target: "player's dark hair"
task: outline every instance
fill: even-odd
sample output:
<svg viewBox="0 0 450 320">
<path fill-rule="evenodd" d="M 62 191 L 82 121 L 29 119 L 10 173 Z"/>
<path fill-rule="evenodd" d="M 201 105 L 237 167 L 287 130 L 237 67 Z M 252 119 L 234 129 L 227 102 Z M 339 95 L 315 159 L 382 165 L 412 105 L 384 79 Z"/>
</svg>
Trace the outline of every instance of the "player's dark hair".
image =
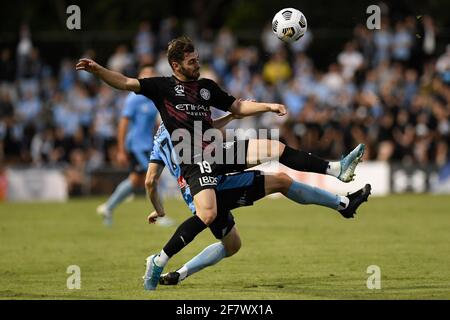
<svg viewBox="0 0 450 320">
<path fill-rule="evenodd" d="M 168 43 L 167 55 L 169 64 L 172 66 L 172 62 L 176 62 L 180 63 L 183 61 L 185 53 L 190 53 L 195 51 L 195 48 L 193 42 L 189 37 L 185 36 L 181 36 L 172 40 Z"/>
</svg>

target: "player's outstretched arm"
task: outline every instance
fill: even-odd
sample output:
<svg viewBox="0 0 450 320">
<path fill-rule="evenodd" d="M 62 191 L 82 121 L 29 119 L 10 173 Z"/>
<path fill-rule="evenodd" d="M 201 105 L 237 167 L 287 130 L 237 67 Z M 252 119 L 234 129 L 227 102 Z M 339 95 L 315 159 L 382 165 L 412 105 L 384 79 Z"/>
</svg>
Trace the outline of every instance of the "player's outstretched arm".
<svg viewBox="0 0 450 320">
<path fill-rule="evenodd" d="M 229 111 L 234 114 L 238 116 L 243 116 L 243 117 L 247 116 L 254 115 L 265 112 L 273 112 L 279 115 L 279 116 L 283 116 L 287 114 L 286 108 L 283 104 L 267 103 L 263 103 L 246 100 L 241 100 L 237 99 L 232 105 Z"/>
<path fill-rule="evenodd" d="M 225 127 L 227 124 L 236 119 L 240 119 L 244 116 L 241 116 L 230 113 L 231 114 L 228 114 L 219 118 L 214 119 L 212 125 L 215 128 L 219 129 Z"/>
<path fill-rule="evenodd" d="M 149 198 L 155 210 L 148 217 L 149 223 L 155 223 L 158 217 L 162 217 L 165 216 L 165 212 L 158 190 L 158 185 L 159 179 L 164 169 L 164 165 L 156 163 L 149 163 L 148 169 L 146 174 L 145 187 Z"/>
<path fill-rule="evenodd" d="M 109 85 L 117 89 L 137 92 L 140 91 L 140 84 L 138 79 L 133 78 L 129 78 L 118 72 L 112 71 L 105 68 L 100 65 L 94 61 L 90 59 L 82 58 L 84 59 L 80 59 L 76 66 L 76 71 L 83 70 L 89 72 L 97 76 Z"/>
</svg>

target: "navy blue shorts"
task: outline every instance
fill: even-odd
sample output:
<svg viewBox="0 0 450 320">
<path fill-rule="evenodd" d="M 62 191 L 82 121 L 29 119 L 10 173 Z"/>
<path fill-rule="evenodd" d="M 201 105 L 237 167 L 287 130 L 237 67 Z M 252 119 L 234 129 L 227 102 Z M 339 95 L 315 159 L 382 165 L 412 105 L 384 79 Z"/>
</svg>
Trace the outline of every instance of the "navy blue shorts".
<svg viewBox="0 0 450 320">
<path fill-rule="evenodd" d="M 254 170 L 252 171 L 246 171 L 235 174 L 219 176 L 216 189 L 217 209 L 217 217 L 209 227 L 213 234 L 217 239 L 221 239 L 229 233 L 235 224 L 231 210 L 244 206 L 251 206 L 256 201 L 264 197 L 265 193 L 264 176 L 260 171 Z"/>
<path fill-rule="evenodd" d="M 144 174 L 147 172 L 151 151 L 147 150 L 142 150 L 144 151 L 130 151 L 128 154 L 130 162 L 130 166 L 129 171 L 132 172 L 139 174 Z"/>
<path fill-rule="evenodd" d="M 218 210 L 223 209 L 228 211 L 243 206 L 251 206 L 256 201 L 264 197 L 265 195 L 265 191 L 264 176 L 260 170 L 250 170 L 239 173 L 219 176 L 216 191 Z"/>
</svg>

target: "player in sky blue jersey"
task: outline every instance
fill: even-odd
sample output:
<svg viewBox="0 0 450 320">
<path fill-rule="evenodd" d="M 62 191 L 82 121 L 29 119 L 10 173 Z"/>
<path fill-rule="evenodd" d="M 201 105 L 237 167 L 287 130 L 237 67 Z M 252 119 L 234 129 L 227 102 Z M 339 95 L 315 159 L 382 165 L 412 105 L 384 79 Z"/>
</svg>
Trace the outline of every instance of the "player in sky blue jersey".
<svg viewBox="0 0 450 320">
<path fill-rule="evenodd" d="M 181 169 L 179 165 L 172 154 L 174 149 L 171 141 L 169 132 L 166 129 L 162 121 L 155 136 L 154 141 L 153 147 L 150 158 L 150 163 L 156 163 L 168 168 L 172 176 L 176 178 L 179 187 L 183 198 L 192 212 L 195 213 L 195 208 L 192 195 L 191 195 L 189 187 L 184 179 L 181 175 Z"/>
<path fill-rule="evenodd" d="M 360 205 L 367 200 L 371 190 L 371 186 L 367 185 L 363 188 L 347 196 L 342 196 L 292 180 L 286 173 L 263 173 L 257 170 L 250 170 L 235 174 L 218 176 L 217 191 L 216 195 L 218 212 L 216 219 L 209 227 L 214 236 L 221 241 L 209 246 L 176 271 L 163 274 L 158 282 L 163 285 L 175 285 L 188 277 L 204 268 L 215 264 L 224 258 L 234 255 L 240 248 L 241 243 L 231 210 L 243 206 L 251 206 L 256 201 L 270 194 L 280 192 L 290 199 L 300 204 L 315 204 L 327 207 L 337 211 L 346 218 L 352 217 Z M 183 197 L 191 212 L 195 214 L 195 208 L 189 187 L 181 174 L 180 166 L 177 164 L 176 157 L 169 133 L 162 122 L 155 137 L 145 184 L 149 197 L 155 209 L 148 217 L 149 223 L 154 223 L 158 219 L 165 216 L 165 211 L 159 198 L 157 184 L 162 171 L 166 167 L 177 180 Z M 213 127 L 223 126 L 234 118 L 233 114 L 214 120 Z M 144 288 L 149 280 L 147 269 L 144 279 Z"/>
<path fill-rule="evenodd" d="M 130 165 L 130 175 L 118 185 L 113 193 L 108 200 L 97 208 L 97 212 L 103 216 L 105 225 L 110 226 L 112 223 L 113 210 L 123 201 L 137 190 L 143 187 L 150 154 L 153 147 L 153 136 L 157 122 L 158 112 L 152 100 L 132 92 L 127 96 L 124 107 L 122 111 L 118 129 L 117 141 L 118 149 L 117 160 L 123 166 Z M 139 77 L 150 77 L 155 76 L 152 66 L 143 66 L 140 71 Z M 170 220 L 167 218 L 160 224 L 170 224 Z"/>
</svg>

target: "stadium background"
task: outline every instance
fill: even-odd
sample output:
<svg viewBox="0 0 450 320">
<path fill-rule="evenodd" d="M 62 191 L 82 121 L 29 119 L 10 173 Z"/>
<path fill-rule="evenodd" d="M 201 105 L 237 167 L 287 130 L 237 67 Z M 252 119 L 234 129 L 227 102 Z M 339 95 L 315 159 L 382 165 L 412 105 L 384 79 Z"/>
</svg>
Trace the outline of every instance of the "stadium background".
<svg viewBox="0 0 450 320">
<path fill-rule="evenodd" d="M 0 78 L 1 85 L 0 146 L 3 198 L 7 197 L 5 172 L 6 168 L 22 167 L 57 168 L 63 172 L 68 185 L 68 196 L 108 193 L 127 172 L 118 166 L 115 157 L 115 140 L 117 120 L 126 94 L 112 90 L 85 73 L 76 73 L 73 66 L 78 57 L 91 57 L 111 68 L 133 76 L 140 63 L 153 62 L 161 75 L 171 74 L 164 53 L 168 40 L 179 34 L 187 34 L 196 40 L 203 64 L 203 76 L 215 78 L 235 96 L 265 101 L 282 102 L 288 106 L 290 115 L 283 124 L 269 115 L 234 122 L 230 127 L 253 128 L 280 128 L 282 141 L 329 159 L 337 159 L 358 142 L 366 143 L 368 148 L 365 160 L 388 161 L 393 166 L 389 172 L 400 171 L 404 185 L 389 188 L 402 191 L 450 190 L 442 186 L 448 177 L 449 143 L 449 68 L 450 42 L 446 1 L 425 1 L 419 4 L 402 1 L 379 3 L 382 10 L 382 30 L 367 30 L 366 25 L 368 1 L 344 6 L 330 2 L 297 3 L 288 1 L 283 4 L 253 1 L 198 1 L 180 4 L 169 1 L 163 4 L 141 1 L 126 3 L 119 1 L 80 2 L 82 24 L 80 30 L 67 30 L 66 2 L 62 1 L 23 1 L 2 3 L 1 59 Z M 290 5 L 301 7 L 310 23 L 307 35 L 293 46 L 285 45 L 274 37 L 270 28 L 271 17 L 277 8 Z M 17 192 L 11 191 L 8 196 L 16 197 Z"/>
<path fill-rule="evenodd" d="M 153 62 L 161 75 L 171 74 L 164 53 L 168 39 L 181 34 L 188 34 L 196 41 L 203 66 L 202 75 L 216 79 L 234 96 L 285 103 L 290 116 L 284 121 L 268 115 L 232 122 L 231 128 L 280 128 L 281 139 L 290 145 L 335 160 L 359 142 L 367 143 L 368 149 L 356 181 L 344 187 L 329 180 L 301 174 L 294 177 L 336 191 L 349 191 L 365 182 L 383 185 L 378 194 L 409 193 L 405 196 L 375 200 L 373 210 L 380 220 L 363 220 L 356 235 L 363 238 L 362 246 L 370 247 L 365 236 L 370 230 L 379 232 L 378 254 L 388 262 L 393 253 L 386 249 L 394 241 L 411 261 L 429 262 L 432 276 L 449 263 L 441 261 L 448 241 L 442 228 L 448 225 L 448 196 L 430 197 L 429 193 L 450 193 L 450 24 L 449 1 L 361 1 L 346 3 L 331 1 L 210 1 L 202 0 L 181 2 L 169 1 L 19 1 L 0 2 L 0 199 L 4 224 L 2 241 L 10 246 L 4 257 L 28 246 L 20 242 L 36 239 L 24 236 L 20 227 L 24 212 L 37 211 L 28 230 L 35 230 L 50 248 L 60 241 L 68 241 L 71 250 L 77 245 L 63 235 L 55 237 L 52 230 L 73 231 L 68 221 L 84 230 L 86 244 L 100 241 L 105 253 L 111 243 L 102 242 L 108 235 L 89 229 L 88 224 L 101 225 L 93 217 L 95 208 L 128 172 L 116 163 L 116 126 L 126 94 L 111 89 L 86 73 L 75 72 L 74 63 L 81 57 L 91 57 L 103 65 L 132 76 L 140 63 Z M 270 23 L 275 11 L 290 6 L 302 9 L 308 20 L 307 36 L 292 46 L 283 44 L 271 32 Z M 249 210 L 248 217 L 261 215 L 291 241 L 297 238 L 271 219 L 271 210 L 295 211 L 292 205 L 267 202 L 265 206 Z M 323 227 L 329 238 L 339 235 L 344 243 L 356 230 L 341 226 L 332 231 L 331 222 L 314 217 L 312 221 Z M 375 3 L 382 8 L 382 30 L 368 30 L 366 7 Z M 67 30 L 65 9 L 71 4 L 78 4 L 81 9 L 81 30 Z M 431 279 L 427 297 L 432 298 L 448 289 L 448 271 Z M 434 233 L 435 238 L 429 239 L 435 250 L 424 256 L 403 245 L 403 239 L 425 252 L 420 236 Z M 124 228 L 111 239 L 118 247 L 131 229 L 134 234 L 138 218 L 123 219 Z M 146 212 L 150 208 L 143 197 L 135 204 L 126 204 L 122 210 Z M 57 204 L 17 203 L 24 200 L 66 201 L 64 209 Z M 300 225 L 306 243 L 317 241 L 309 227 Z M 170 178 L 165 180 L 166 196 L 179 195 Z M 19 279 L 4 265 L 4 281 Z M 260 270 L 244 260 L 249 278 Z M 168 202 L 172 212 L 181 210 L 182 202 Z M 368 297 L 357 292 L 343 292 L 340 297 Z M 315 249 L 313 244 L 301 257 L 307 262 Z M 268 295 L 273 298 L 299 298 L 288 293 Z M 322 275 L 319 267 L 317 277 L 311 274 L 311 289 Z M 399 289 L 399 297 L 419 297 L 409 290 L 407 294 Z M 396 223 L 411 229 L 390 232 Z M 15 290 L 3 291 L 1 296 L 22 295 Z M 319 263 L 330 263 L 325 255 L 312 260 Z M 58 216 L 65 210 L 72 212 L 70 218 Z M 95 253 L 93 248 L 85 257 L 94 260 Z M 269 297 L 255 289 L 257 294 L 250 298 Z M 33 275 L 25 272 L 26 281 L 34 281 Z M 324 281 L 317 290 L 325 290 L 329 283 Z M 347 253 L 362 253 L 360 247 Z M 47 256 L 49 270 L 55 267 Z M 201 247 L 193 247 L 183 258 Z M 330 246 L 337 255 L 341 248 Z M 45 248 L 40 248 L 35 254 L 47 252 Z M 249 279 L 245 288 L 254 288 Z M 409 288 L 420 288 L 416 281 Z M 388 228 L 382 222 L 391 219 Z M 170 235 L 165 231 L 161 231 L 161 237 Z M 114 254 L 104 259 L 118 259 Z M 393 285 L 401 289 L 402 281 Z M 240 221 L 246 227 L 247 217 Z M 345 277 L 339 288 L 345 288 Z M 408 275 L 421 278 L 412 271 Z"/>
</svg>

